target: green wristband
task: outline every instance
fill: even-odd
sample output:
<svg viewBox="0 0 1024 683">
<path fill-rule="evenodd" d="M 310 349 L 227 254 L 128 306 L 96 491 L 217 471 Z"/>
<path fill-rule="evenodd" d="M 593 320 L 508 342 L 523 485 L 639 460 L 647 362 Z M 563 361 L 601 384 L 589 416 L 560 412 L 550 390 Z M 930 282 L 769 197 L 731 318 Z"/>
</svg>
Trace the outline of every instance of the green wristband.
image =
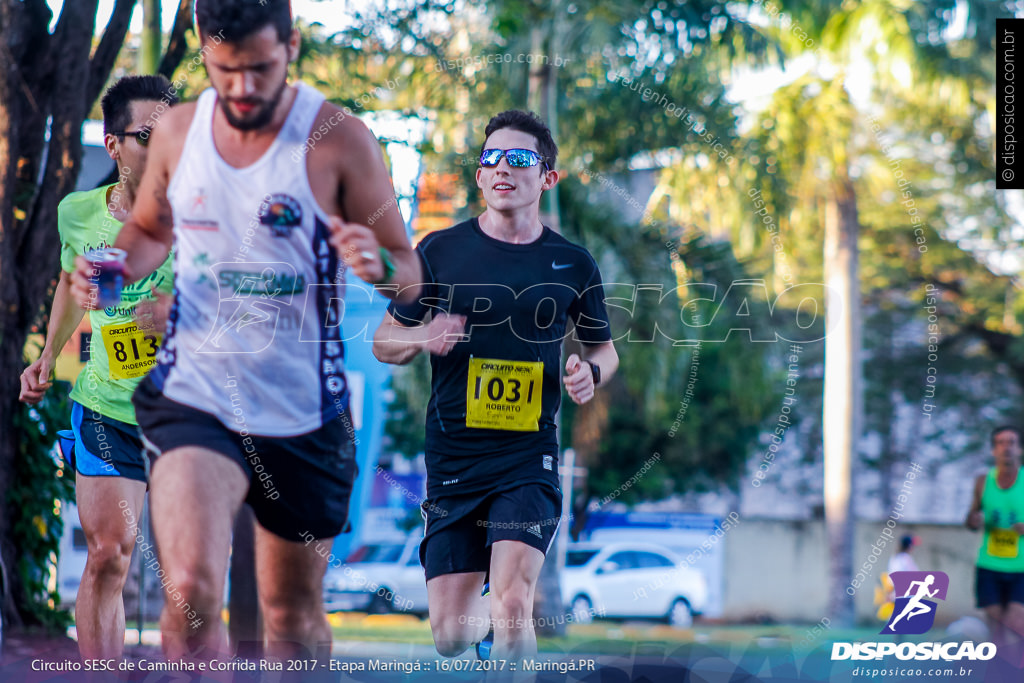
<svg viewBox="0 0 1024 683">
<path fill-rule="evenodd" d="M 384 247 L 380 247 L 379 252 L 384 269 L 384 273 L 381 280 L 371 284 L 378 285 L 388 284 L 390 282 L 396 271 L 396 267 L 390 258 L 390 253 Z"/>
</svg>

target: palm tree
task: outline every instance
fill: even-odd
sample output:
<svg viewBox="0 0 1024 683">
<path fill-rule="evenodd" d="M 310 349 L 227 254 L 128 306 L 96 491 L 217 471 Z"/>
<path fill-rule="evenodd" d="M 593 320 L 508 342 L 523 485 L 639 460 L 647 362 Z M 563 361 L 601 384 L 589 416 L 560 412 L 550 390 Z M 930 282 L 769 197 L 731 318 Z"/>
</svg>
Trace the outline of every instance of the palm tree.
<svg viewBox="0 0 1024 683">
<path fill-rule="evenodd" d="M 834 298 L 827 310 L 823 427 L 825 470 L 824 495 L 831 564 L 831 616 L 841 624 L 853 619 L 853 599 L 845 593 L 852 570 L 852 467 L 862 426 L 861 309 L 857 242 L 861 228 L 854 170 L 859 163 L 855 135 L 867 133 L 844 80 L 846 72 L 859 61 L 874 65 L 873 110 L 910 112 L 932 124 L 923 136 L 938 134 L 952 141 L 961 160 L 956 176 L 976 173 L 981 155 L 972 153 L 978 113 L 983 113 L 991 76 L 985 65 L 994 48 L 993 17 L 1011 14 L 1009 7 L 980 2 L 954 3 L 938 1 L 907 4 L 884 0 L 844 3 L 816 0 L 782 2 L 787 14 L 773 19 L 769 29 L 790 58 L 814 52 L 816 73 L 832 72 L 827 79 L 807 75 L 778 90 L 741 145 L 742 164 L 730 170 L 713 158 L 695 167 L 666 171 L 659 191 L 671 197 L 677 217 L 711 231 L 722 221 L 743 255 L 765 259 L 778 276 L 778 252 L 772 251 L 744 192 L 755 187 L 784 238 L 790 265 L 812 278 L 820 271 Z M 963 36 L 947 33 L 958 16 L 953 11 L 965 13 Z M 821 238 L 820 259 L 807 252 Z M 905 128 L 920 127 L 920 118 L 914 118 Z M 951 114 L 959 117 L 956 126 L 948 126 Z"/>
</svg>

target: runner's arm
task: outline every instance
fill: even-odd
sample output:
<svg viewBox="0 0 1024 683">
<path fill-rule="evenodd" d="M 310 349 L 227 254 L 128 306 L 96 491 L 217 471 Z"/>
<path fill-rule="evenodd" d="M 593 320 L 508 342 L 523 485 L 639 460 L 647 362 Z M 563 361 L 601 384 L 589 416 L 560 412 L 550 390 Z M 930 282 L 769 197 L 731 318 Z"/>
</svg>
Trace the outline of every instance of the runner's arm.
<svg viewBox="0 0 1024 683">
<path fill-rule="evenodd" d="M 582 354 L 582 360 L 597 365 L 600 369 L 602 385 L 606 384 L 615 373 L 619 364 L 619 359 L 616 351 L 613 342 L 609 341 L 595 345 L 583 345 Z"/>
<path fill-rule="evenodd" d="M 152 131 L 149 151 L 145 168 L 131 215 L 120 231 L 114 246 L 125 250 L 128 254 L 125 269 L 125 285 L 140 280 L 155 271 L 168 258 L 173 242 L 173 215 L 167 195 L 169 180 L 169 159 L 176 141 L 169 139 L 168 126 L 157 125 Z"/>
<path fill-rule="evenodd" d="M 465 316 L 440 313 L 431 318 L 430 322 L 416 326 L 408 326 L 401 323 L 388 311 L 374 335 L 373 354 L 378 360 L 385 363 L 403 365 L 409 362 L 422 351 L 443 356 L 447 355 L 464 334 Z"/>
<path fill-rule="evenodd" d="M 976 479 L 972 498 L 972 502 L 969 511 L 965 520 L 965 524 L 967 528 L 975 531 L 981 529 L 984 523 L 984 514 L 981 508 L 981 501 L 985 480 L 985 475 L 981 475 Z"/>
<path fill-rule="evenodd" d="M 570 399 L 579 406 L 588 402 L 593 398 L 596 387 L 594 383 L 594 374 L 589 364 L 596 365 L 600 373 L 600 383 L 604 384 L 618 367 L 618 357 L 612 341 L 591 345 L 583 344 L 583 358 L 574 353 L 567 358 L 565 369 L 567 374 L 562 379 Z"/>
<path fill-rule="evenodd" d="M 150 149 L 138 193 L 133 204 L 132 213 L 119 232 L 114 246 L 128 252 L 123 275 L 125 285 L 143 278 L 157 269 L 166 259 L 171 249 L 173 237 L 173 220 L 170 204 L 166 195 L 168 180 L 168 160 L 174 147 L 173 131 L 167 131 L 168 125 L 156 125 L 150 136 Z M 71 278 L 71 293 L 81 307 L 87 309 L 95 308 L 95 288 L 90 281 L 91 265 L 82 255 L 75 258 L 75 268 Z M 166 116 L 170 117 L 175 110 L 168 110 Z"/>
<path fill-rule="evenodd" d="M 341 257 L 360 278 L 372 283 L 380 283 L 384 277 L 384 265 L 378 254 L 378 247 L 385 248 L 395 271 L 378 291 L 384 296 L 404 302 L 416 300 L 422 279 L 419 259 L 414 253 L 406 234 L 404 221 L 399 210 L 391 178 L 378 142 L 369 129 L 355 119 L 349 125 L 343 168 L 341 173 L 339 202 L 346 221 L 342 235 L 332 226 L 337 240 L 333 242 Z M 360 258 L 362 251 L 371 254 L 371 259 Z"/>
<path fill-rule="evenodd" d="M 85 311 L 76 305 L 70 293 L 70 282 L 71 274 L 62 270 L 57 284 L 51 309 L 46 339 L 39 359 L 28 366 L 21 376 L 21 392 L 19 400 L 32 404 L 37 403 L 50 386 L 49 378 L 57 356 L 66 344 L 84 316 Z"/>
</svg>

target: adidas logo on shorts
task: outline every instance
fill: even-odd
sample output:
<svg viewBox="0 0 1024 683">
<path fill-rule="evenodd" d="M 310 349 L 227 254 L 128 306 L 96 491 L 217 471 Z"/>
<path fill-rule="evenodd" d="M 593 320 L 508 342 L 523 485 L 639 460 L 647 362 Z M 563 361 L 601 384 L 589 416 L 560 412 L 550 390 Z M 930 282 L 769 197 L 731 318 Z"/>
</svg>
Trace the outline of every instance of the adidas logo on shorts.
<svg viewBox="0 0 1024 683">
<path fill-rule="evenodd" d="M 527 529 L 528 532 L 538 537 L 538 538 L 542 538 L 542 532 L 539 524 L 535 524 Z"/>
</svg>

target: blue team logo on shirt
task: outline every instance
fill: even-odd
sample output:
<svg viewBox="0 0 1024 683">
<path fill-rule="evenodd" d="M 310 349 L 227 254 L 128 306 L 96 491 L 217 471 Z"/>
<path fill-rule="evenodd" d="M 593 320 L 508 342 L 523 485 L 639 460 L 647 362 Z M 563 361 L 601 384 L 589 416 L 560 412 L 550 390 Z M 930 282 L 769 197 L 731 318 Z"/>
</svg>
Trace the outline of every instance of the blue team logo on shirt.
<svg viewBox="0 0 1024 683">
<path fill-rule="evenodd" d="M 910 635 L 926 633 L 933 625 L 938 603 L 927 598 L 945 600 L 949 584 L 948 575 L 940 571 L 902 571 L 892 573 L 891 577 L 896 597 L 892 615 L 881 633 Z"/>
<path fill-rule="evenodd" d="M 288 237 L 293 229 L 301 224 L 302 210 L 298 200 L 288 195 L 279 193 L 268 196 L 261 204 L 258 213 L 260 224 L 269 227 L 274 237 Z"/>
</svg>

